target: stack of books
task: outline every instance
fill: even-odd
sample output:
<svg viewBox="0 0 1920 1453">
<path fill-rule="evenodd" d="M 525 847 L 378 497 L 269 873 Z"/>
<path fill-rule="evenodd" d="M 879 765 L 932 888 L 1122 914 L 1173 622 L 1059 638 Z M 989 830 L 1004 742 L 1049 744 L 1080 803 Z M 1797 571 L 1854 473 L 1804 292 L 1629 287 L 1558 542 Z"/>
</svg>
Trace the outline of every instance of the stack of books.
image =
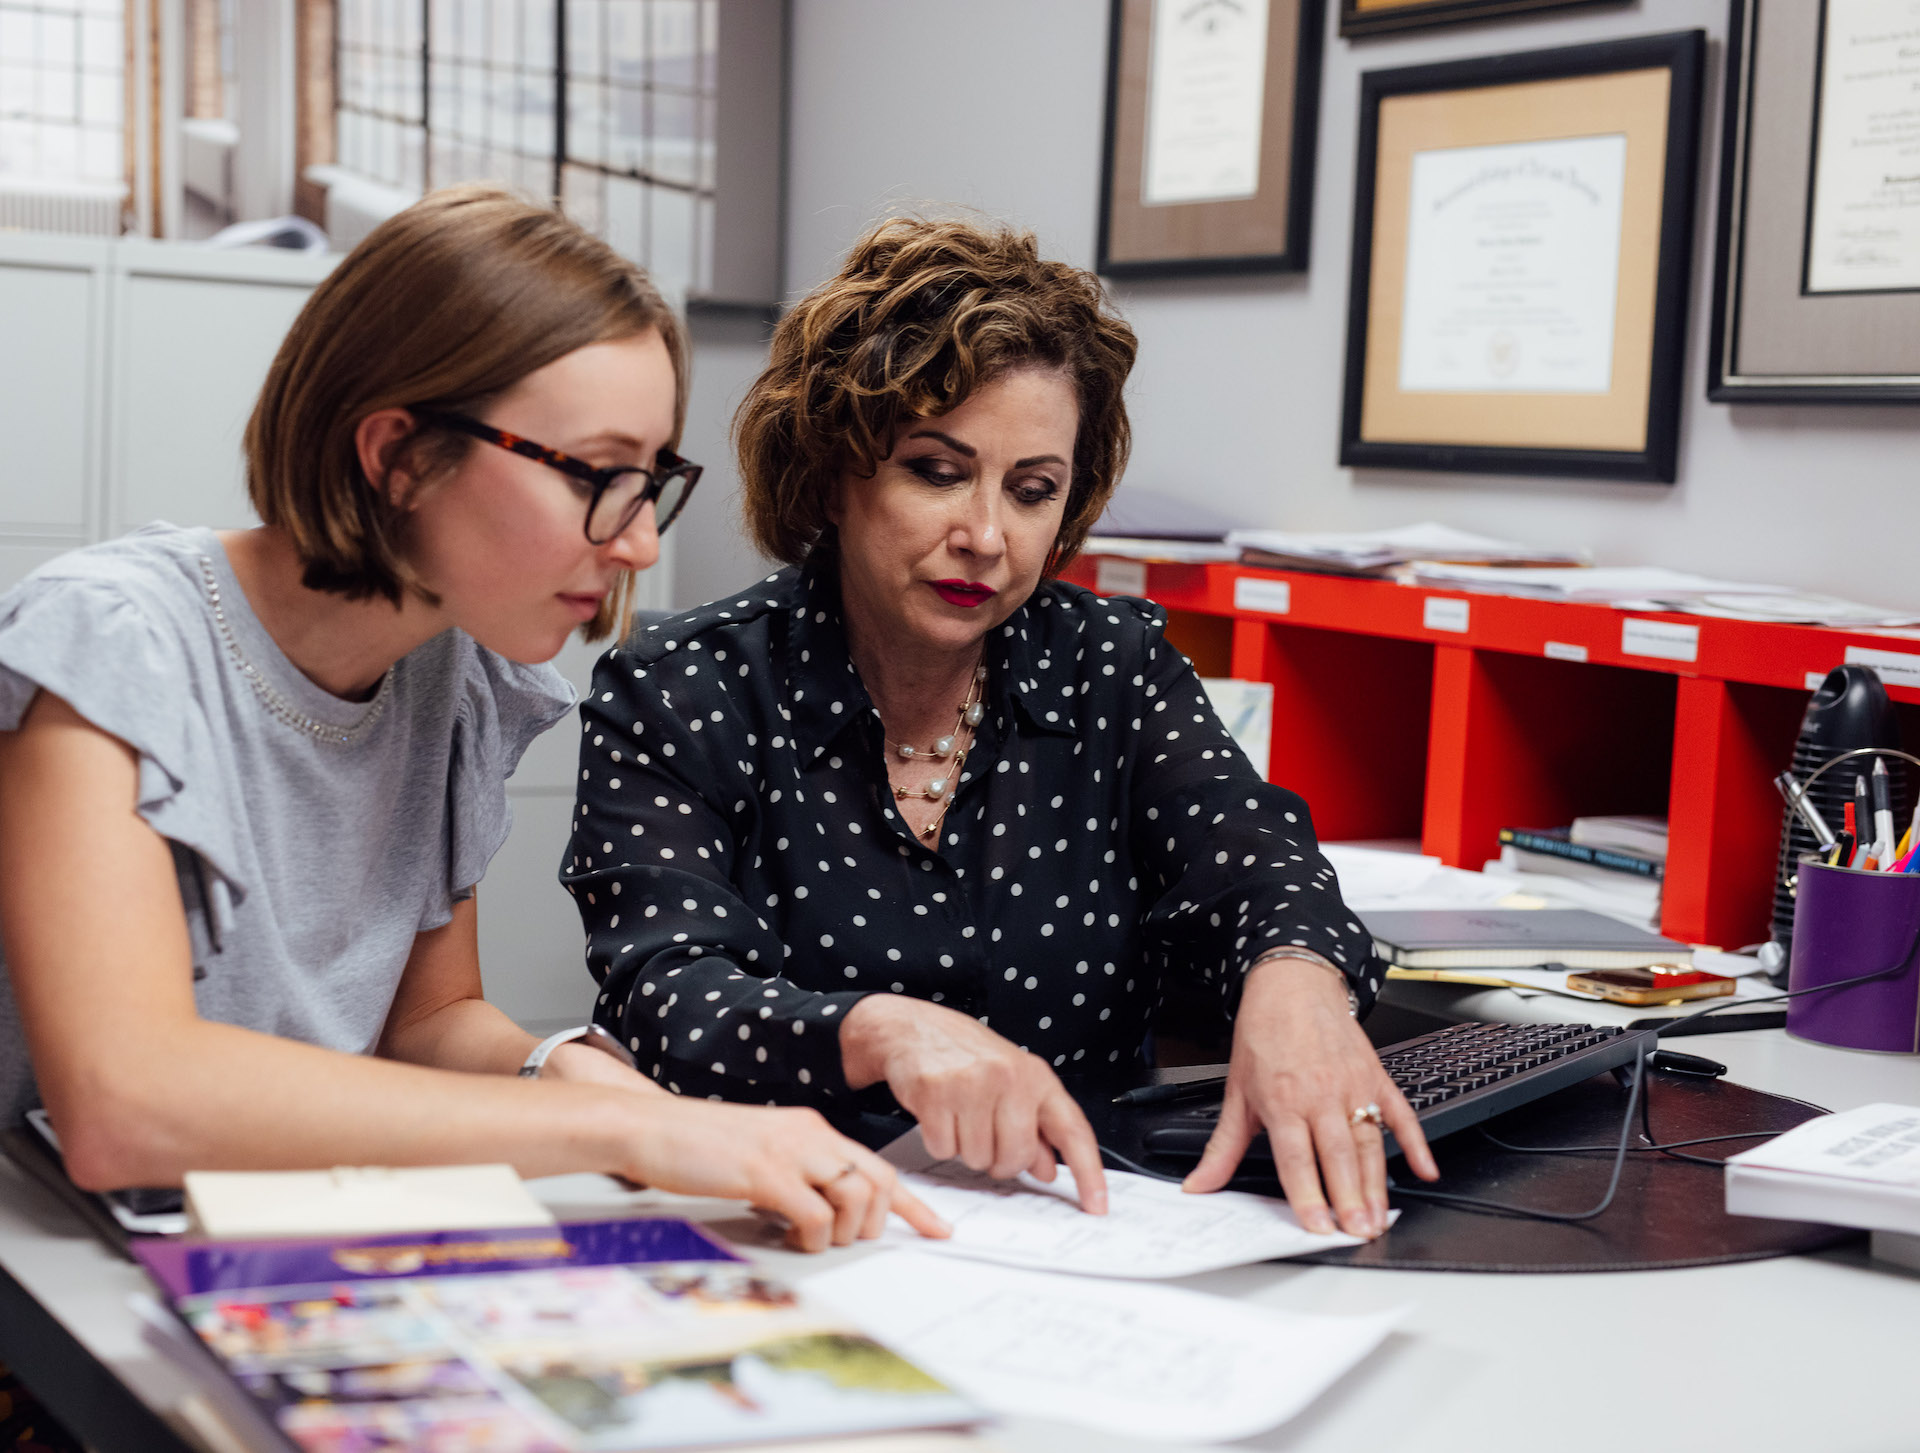
<svg viewBox="0 0 1920 1453">
<path fill-rule="evenodd" d="M 1667 823 L 1661 818 L 1638 816 L 1577 818 L 1568 828 L 1501 828 L 1501 847 L 1500 870 L 1530 880 L 1525 887 L 1636 923 L 1658 925 L 1667 848 Z"/>
</svg>

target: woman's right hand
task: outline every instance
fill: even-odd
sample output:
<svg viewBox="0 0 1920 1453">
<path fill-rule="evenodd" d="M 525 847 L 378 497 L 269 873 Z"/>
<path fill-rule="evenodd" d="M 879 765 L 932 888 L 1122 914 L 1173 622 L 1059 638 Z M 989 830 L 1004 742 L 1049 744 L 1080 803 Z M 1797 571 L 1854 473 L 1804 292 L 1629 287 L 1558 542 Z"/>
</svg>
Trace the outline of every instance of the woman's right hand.
<svg viewBox="0 0 1920 1453">
<path fill-rule="evenodd" d="M 1045 1182 L 1056 1178 L 1055 1152 L 1072 1169 L 1084 1211 L 1104 1215 L 1108 1198 L 1097 1142 L 1087 1119 L 1045 1060 L 1019 1048 L 963 1012 L 903 995 L 869 994 L 856 1003 L 843 1020 L 840 1035 L 844 1069 L 850 1086 L 856 1090 L 884 1080 L 900 1104 L 918 1120 L 927 1152 L 942 1160 L 957 1157 L 972 1169 L 1008 1179 L 1026 1170 Z"/>
<path fill-rule="evenodd" d="M 759 1107 L 672 1096 L 633 1105 L 629 1092 L 623 1091 L 621 1174 L 638 1183 L 680 1194 L 741 1200 L 787 1221 L 789 1245 L 810 1252 L 879 1236 L 891 1210 L 924 1236 L 943 1239 L 951 1232 L 945 1221 L 898 1183 L 896 1171 L 867 1148 L 837 1133 L 815 1109 Z M 633 1129 L 633 1115 L 646 1117 L 638 1130 Z"/>
</svg>

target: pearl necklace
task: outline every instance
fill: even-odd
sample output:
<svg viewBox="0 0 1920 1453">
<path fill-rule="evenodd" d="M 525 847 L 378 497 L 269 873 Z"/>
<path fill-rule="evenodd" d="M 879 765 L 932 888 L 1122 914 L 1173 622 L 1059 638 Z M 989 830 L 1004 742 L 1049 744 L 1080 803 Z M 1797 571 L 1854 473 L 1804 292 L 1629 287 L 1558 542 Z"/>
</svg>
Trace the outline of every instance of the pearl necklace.
<svg viewBox="0 0 1920 1453">
<path fill-rule="evenodd" d="M 344 747 L 354 746 L 381 719 L 388 705 L 392 670 L 384 674 L 372 702 L 356 722 L 344 727 L 322 722 L 301 712 L 265 678 L 243 652 L 227 618 L 212 561 L 207 555 L 198 558 L 207 594 L 216 625 L 234 665 L 245 678 L 266 710 L 282 723 L 318 741 Z"/>
<path fill-rule="evenodd" d="M 975 668 L 972 685 L 967 700 L 960 705 L 960 715 L 953 732 L 936 740 L 930 747 L 921 748 L 905 743 L 896 743 L 888 738 L 887 745 L 895 750 L 900 758 L 908 760 L 923 758 L 943 760 L 954 752 L 957 739 L 962 727 L 973 728 L 983 719 L 984 708 L 979 696 L 988 670 L 982 663 Z"/>
<path fill-rule="evenodd" d="M 931 749 L 918 749 L 910 745 L 890 743 L 904 760 L 925 758 L 944 760 L 951 754 L 952 762 L 945 772 L 922 787 L 909 788 L 890 783 L 895 800 L 918 799 L 939 803 L 939 810 L 931 821 L 919 831 L 919 836 L 937 841 L 937 834 L 947 812 L 957 795 L 959 777 L 976 728 L 985 715 L 980 697 L 988 669 L 982 664 L 976 667 L 968 699 L 961 705 L 959 718 L 953 733 L 936 741 Z"/>
</svg>

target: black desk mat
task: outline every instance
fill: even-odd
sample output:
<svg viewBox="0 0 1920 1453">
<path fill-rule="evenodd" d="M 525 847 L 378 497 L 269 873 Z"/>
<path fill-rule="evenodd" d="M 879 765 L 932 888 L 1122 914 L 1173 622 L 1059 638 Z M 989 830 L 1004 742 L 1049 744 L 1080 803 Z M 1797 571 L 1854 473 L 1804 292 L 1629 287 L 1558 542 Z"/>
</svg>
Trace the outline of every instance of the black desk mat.
<svg viewBox="0 0 1920 1453">
<path fill-rule="evenodd" d="M 1402 1214 L 1388 1234 L 1364 1245 L 1296 1258 L 1329 1265 L 1444 1271 L 1501 1272 L 1594 1272 L 1678 1268 L 1809 1253 L 1863 1238 L 1861 1232 L 1815 1224 L 1726 1215 L 1723 1170 L 1645 1151 L 1629 1153 L 1615 1200 L 1605 1213 L 1587 1222 L 1561 1223 L 1476 1211 L 1394 1194 L 1390 1200 Z M 1443 1177 L 1432 1189 L 1560 1212 L 1586 1210 L 1602 1198 L 1613 1167 L 1613 1151 L 1566 1155 L 1519 1154 L 1495 1148 L 1475 1127 L 1434 1143 Z M 1652 1072 L 1647 1085 L 1653 1130 L 1660 1143 L 1752 1130 L 1778 1134 L 1823 1112 L 1813 1105 L 1722 1082 Z M 1615 1145 L 1628 1096 L 1611 1075 L 1600 1075 L 1489 1122 L 1485 1129 L 1514 1145 Z M 1101 1140 L 1155 1170 L 1179 1172 L 1179 1164 L 1131 1152 L 1125 1115 L 1094 1113 Z M 1720 1158 L 1762 1143 L 1758 1138 L 1689 1148 L 1689 1153 Z M 1276 1183 L 1241 1177 L 1234 1186 L 1277 1195 Z M 1397 1160 L 1389 1166 L 1396 1180 L 1422 1186 Z M 1642 1144 L 1637 1115 L 1631 1145 Z"/>
</svg>

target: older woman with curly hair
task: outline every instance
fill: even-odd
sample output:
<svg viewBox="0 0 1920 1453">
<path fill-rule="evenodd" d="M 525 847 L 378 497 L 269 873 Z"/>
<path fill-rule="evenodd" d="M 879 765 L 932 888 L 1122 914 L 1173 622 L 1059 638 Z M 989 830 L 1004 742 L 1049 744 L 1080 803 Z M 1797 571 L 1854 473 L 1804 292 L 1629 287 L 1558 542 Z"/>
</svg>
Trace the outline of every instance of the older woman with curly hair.
<svg viewBox="0 0 1920 1453">
<path fill-rule="evenodd" d="M 1104 508 L 1129 452 L 1123 393 L 1136 342 L 1089 273 L 1039 257 L 1032 236 L 963 222 L 891 219 L 856 243 L 838 274 L 787 313 L 736 422 L 748 527 L 759 548 L 791 567 L 749 588 L 649 629 L 601 660 L 587 705 L 574 838 L 562 875 L 584 917 L 601 1021 L 655 1077 L 681 1093 L 851 1108 L 897 1103 L 916 1118 L 931 1152 L 1001 1176 L 1071 1167 L 1087 1210 L 1105 1209 L 1098 1147 L 1060 1076 L 1139 1074 L 1152 1012 L 1171 978 L 1208 985 L 1236 1022 L 1221 1128 L 1187 1187 L 1218 1189 L 1264 1126 L 1288 1197 L 1307 1226 L 1374 1235 L 1387 1224 L 1382 1119 L 1424 1177 L 1436 1174 L 1418 1126 L 1355 1021 L 1380 986 L 1368 936 L 1342 903 L 1300 798 L 1259 778 L 1212 711 L 1189 662 L 1163 638 L 1164 612 L 1143 600 L 1100 598 L 1056 579 Z"/>
</svg>

